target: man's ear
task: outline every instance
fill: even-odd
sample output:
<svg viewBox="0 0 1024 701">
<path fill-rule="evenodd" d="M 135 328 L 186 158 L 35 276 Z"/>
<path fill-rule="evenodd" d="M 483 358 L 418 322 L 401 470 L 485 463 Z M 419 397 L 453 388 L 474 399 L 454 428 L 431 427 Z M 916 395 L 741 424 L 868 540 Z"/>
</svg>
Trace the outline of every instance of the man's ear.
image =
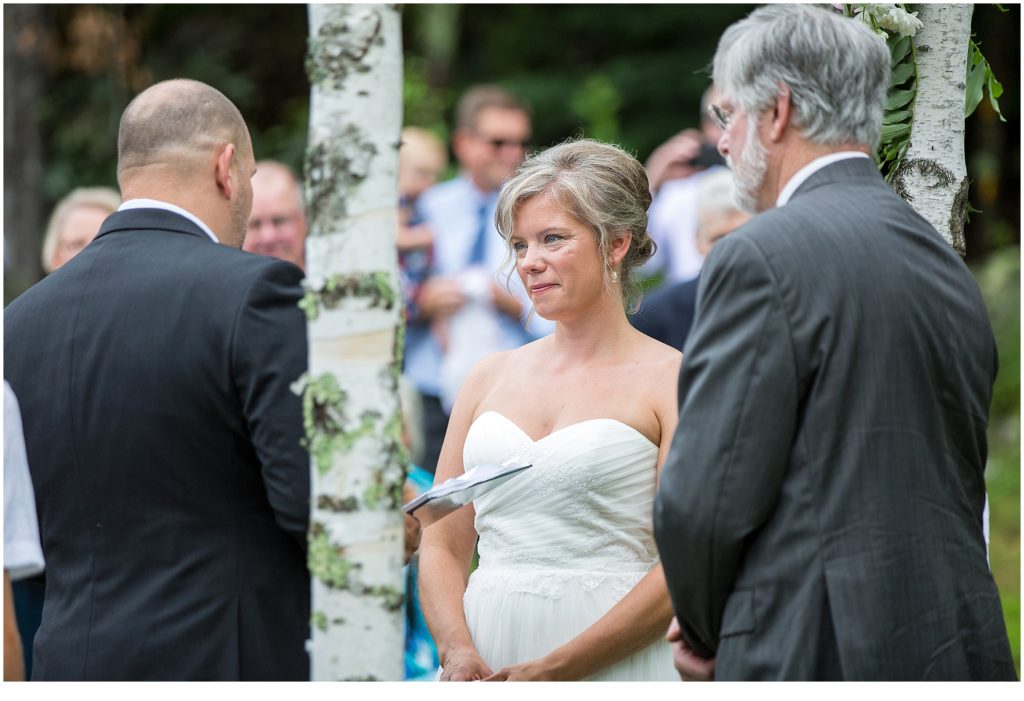
<svg viewBox="0 0 1024 701">
<path fill-rule="evenodd" d="M 779 93 L 778 93 L 773 111 L 769 134 L 769 139 L 774 142 L 780 141 L 788 126 L 792 108 L 790 89 L 784 84 L 779 83 Z"/>
<path fill-rule="evenodd" d="M 220 150 L 217 155 L 215 165 L 215 177 L 219 190 L 226 199 L 233 199 L 237 185 L 234 181 L 233 167 L 236 154 L 236 148 L 234 144 L 229 143 Z"/>
</svg>

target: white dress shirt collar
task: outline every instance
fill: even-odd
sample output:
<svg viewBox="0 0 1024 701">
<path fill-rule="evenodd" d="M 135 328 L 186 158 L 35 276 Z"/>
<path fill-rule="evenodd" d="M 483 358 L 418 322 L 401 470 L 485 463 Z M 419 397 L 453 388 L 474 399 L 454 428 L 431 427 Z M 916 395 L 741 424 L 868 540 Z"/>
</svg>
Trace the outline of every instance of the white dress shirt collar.
<svg viewBox="0 0 1024 701">
<path fill-rule="evenodd" d="M 117 211 L 121 211 L 133 209 L 161 209 L 175 213 L 188 219 L 194 223 L 216 243 L 220 243 L 219 240 L 209 227 L 195 215 L 176 205 L 158 200 L 145 198 L 137 198 L 123 202 L 120 206 Z"/>
<path fill-rule="evenodd" d="M 776 202 L 776 207 L 782 207 L 788 202 L 797 189 L 801 185 L 812 175 L 819 170 L 833 163 L 846 159 L 859 157 L 868 158 L 867 154 L 857 151 L 841 151 L 817 158 L 803 167 L 792 176 L 781 191 Z"/>
</svg>

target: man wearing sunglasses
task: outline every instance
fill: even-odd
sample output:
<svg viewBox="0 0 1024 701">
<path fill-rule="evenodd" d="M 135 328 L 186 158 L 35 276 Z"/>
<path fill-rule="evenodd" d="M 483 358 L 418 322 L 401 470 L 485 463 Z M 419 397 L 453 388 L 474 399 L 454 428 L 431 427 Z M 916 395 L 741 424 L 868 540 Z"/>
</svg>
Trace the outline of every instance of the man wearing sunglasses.
<svg viewBox="0 0 1024 701">
<path fill-rule="evenodd" d="M 425 448 L 423 466 L 433 472 L 447 425 L 447 415 L 462 378 L 474 363 L 487 353 L 514 348 L 552 330 L 549 322 L 538 318 L 531 319 L 528 332 L 524 325 L 529 313 L 528 299 L 517 279 L 507 286 L 502 270 L 507 248 L 494 225 L 494 211 L 500 186 L 522 164 L 531 141 L 532 127 L 528 108 L 520 99 L 498 86 L 482 85 L 468 89 L 457 105 L 452 148 L 460 168 L 459 176 L 426 190 L 418 202 L 426 224 L 434 233 L 434 269 L 414 302 L 414 316 L 408 320 L 405 371 L 423 397 Z"/>
</svg>

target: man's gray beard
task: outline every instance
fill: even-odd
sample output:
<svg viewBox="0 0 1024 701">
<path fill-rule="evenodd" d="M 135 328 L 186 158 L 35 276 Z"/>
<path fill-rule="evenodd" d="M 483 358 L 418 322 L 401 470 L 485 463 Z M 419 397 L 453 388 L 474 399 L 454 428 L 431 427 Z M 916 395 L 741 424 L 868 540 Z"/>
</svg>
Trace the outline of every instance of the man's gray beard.
<svg viewBox="0 0 1024 701">
<path fill-rule="evenodd" d="M 727 166 L 731 169 L 735 187 L 735 198 L 737 206 L 742 210 L 750 214 L 758 214 L 758 194 L 763 186 L 767 167 L 766 156 L 766 150 L 759 139 L 756 120 L 751 119 L 748 123 L 748 130 L 745 148 L 741 157 L 734 160 L 731 155 L 726 158 Z"/>
</svg>

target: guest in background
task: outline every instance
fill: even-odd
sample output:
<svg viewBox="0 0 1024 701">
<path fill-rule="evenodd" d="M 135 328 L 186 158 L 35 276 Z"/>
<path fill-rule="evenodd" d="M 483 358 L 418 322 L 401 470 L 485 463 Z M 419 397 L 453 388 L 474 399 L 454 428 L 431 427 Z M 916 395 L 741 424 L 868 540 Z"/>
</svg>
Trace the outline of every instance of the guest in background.
<svg viewBox="0 0 1024 701">
<path fill-rule="evenodd" d="M 3 681 L 18 681 L 30 678 L 24 659 L 29 653 L 19 634 L 10 583 L 43 571 L 44 561 L 40 543 L 33 489 L 27 461 L 20 411 L 13 391 L 5 380 L 4 385 L 4 586 L 4 658 Z"/>
<path fill-rule="evenodd" d="M 264 160 L 256 163 L 256 174 L 252 177 L 253 199 L 252 210 L 249 217 L 243 250 L 257 254 L 271 256 L 294 263 L 301 268 L 305 269 L 305 244 L 307 232 L 307 224 L 301 184 L 292 169 L 283 163 L 271 160 Z"/>
<path fill-rule="evenodd" d="M 631 319 L 634 327 L 653 338 L 681 350 L 688 335 L 696 309 L 696 295 L 700 274 L 692 279 L 663 288 L 644 299 L 639 310 Z M 739 209 L 735 201 L 732 175 L 729 170 L 722 168 L 709 173 L 700 180 L 697 196 L 697 222 L 696 235 L 697 249 L 702 258 L 706 256 L 717 241 L 749 220 L 750 216 Z"/>
<path fill-rule="evenodd" d="M 423 285 L 433 272 L 434 254 L 434 232 L 425 222 L 419 207 L 419 199 L 423 192 L 435 184 L 447 165 L 447 151 L 442 141 L 433 133 L 418 127 L 407 127 L 402 131 L 398 165 L 399 217 L 397 241 L 400 282 L 405 303 L 406 327 L 404 361 L 404 370 L 409 373 L 409 357 L 418 358 L 427 346 L 438 342 L 429 338 L 433 334 L 443 335 L 443 319 L 431 320 L 421 313 L 418 300 Z M 418 465 L 429 464 L 432 473 L 441 446 L 436 427 L 432 433 L 436 437 L 428 444 L 420 440 L 412 458 Z M 430 416 L 434 425 L 440 420 L 436 412 Z M 422 410 L 419 415 L 422 422 Z M 417 428 L 422 432 L 423 426 Z"/>
<path fill-rule="evenodd" d="M 652 259 L 639 271 L 646 277 L 663 273 L 665 285 L 692 279 L 698 274 L 703 258 L 696 245 L 697 207 L 697 191 L 702 178 L 725 163 L 715 147 L 722 132 L 706 113 L 707 106 L 715 99 L 716 93 L 713 87 L 709 87 L 701 98 L 700 129 L 688 129 L 681 132 L 656 149 L 649 158 L 646 166 L 654 197 L 649 213 L 651 235 L 658 247 Z"/>
<path fill-rule="evenodd" d="M 59 268 L 78 253 L 91 242 L 98 232 L 103 221 L 121 205 L 121 197 L 116 190 L 106 187 L 84 187 L 75 189 L 61 200 L 54 209 L 48 223 L 42 249 L 42 265 L 45 272 L 50 273 Z"/>
</svg>

